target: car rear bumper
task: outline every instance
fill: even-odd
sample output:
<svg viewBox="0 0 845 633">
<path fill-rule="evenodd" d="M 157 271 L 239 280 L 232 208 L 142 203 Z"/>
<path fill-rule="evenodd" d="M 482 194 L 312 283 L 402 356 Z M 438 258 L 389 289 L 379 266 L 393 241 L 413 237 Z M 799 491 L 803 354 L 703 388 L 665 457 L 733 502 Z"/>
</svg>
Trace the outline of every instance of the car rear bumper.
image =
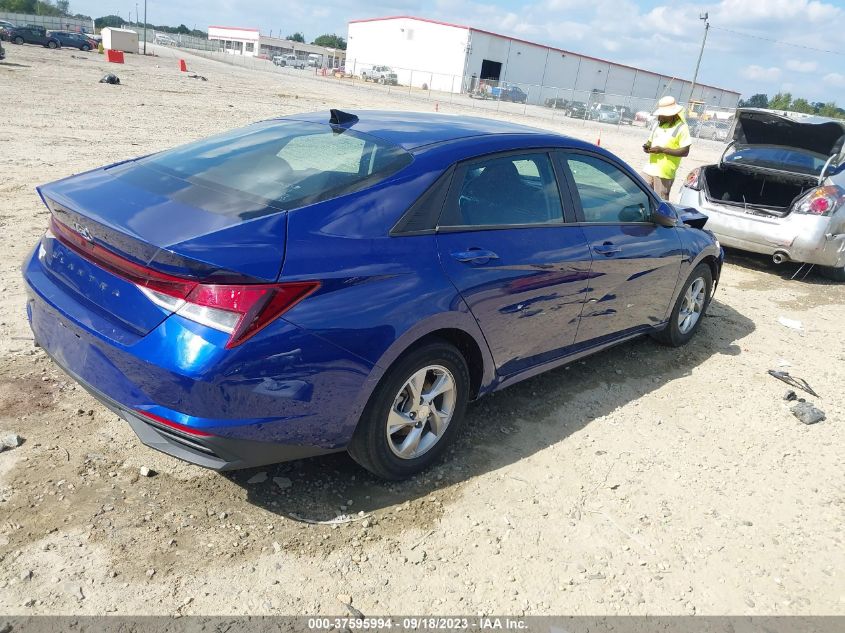
<svg viewBox="0 0 845 633">
<path fill-rule="evenodd" d="M 279 318 L 266 329 L 267 337 L 260 335 L 229 351 L 221 333 L 173 315 L 138 340 L 123 344 L 103 335 L 103 318 L 84 299 L 73 295 L 42 267 L 37 248 L 23 268 L 28 292 L 27 312 L 35 340 L 63 370 L 129 423 L 145 444 L 174 456 L 212 469 L 233 469 L 293 459 L 345 449 L 353 433 L 371 383 L 371 364 Z M 173 428 L 155 422 L 157 416 L 175 424 Z"/>
<path fill-rule="evenodd" d="M 718 204 L 708 200 L 704 192 L 681 187 L 679 205 L 694 207 L 709 217 L 705 228 L 712 231 L 725 246 L 767 255 L 782 254 L 788 259 L 797 262 L 837 268 L 845 266 L 845 231 L 833 231 L 835 224 L 845 224 L 839 216 L 841 212 L 832 218 L 792 213 L 783 218 L 748 213 L 738 207 Z"/>
<path fill-rule="evenodd" d="M 272 443 L 213 436 L 196 436 L 155 422 L 117 402 L 92 385 L 51 356 L 52 360 L 69 376 L 84 388 L 102 404 L 128 423 L 144 445 L 198 466 L 220 471 L 235 470 L 300 459 L 335 452 L 342 449 L 326 449 L 320 447 Z"/>
</svg>

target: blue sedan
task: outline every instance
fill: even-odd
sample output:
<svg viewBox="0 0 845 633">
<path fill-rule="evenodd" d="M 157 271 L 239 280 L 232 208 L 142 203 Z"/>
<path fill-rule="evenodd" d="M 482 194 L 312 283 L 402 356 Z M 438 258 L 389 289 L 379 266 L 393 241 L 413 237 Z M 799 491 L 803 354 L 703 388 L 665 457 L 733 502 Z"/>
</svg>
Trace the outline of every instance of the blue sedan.
<svg viewBox="0 0 845 633">
<path fill-rule="evenodd" d="M 601 148 L 549 132 L 487 119 L 394 112 L 332 110 L 265 121 L 168 151 L 79 174 L 38 188 L 50 212 L 49 228 L 24 265 L 30 322 L 36 342 L 71 376 L 130 424 L 144 444 L 214 470 L 235 469 L 344 450 L 371 472 L 390 480 L 411 476 L 438 459 L 460 431 L 467 402 L 542 372 L 646 333 L 669 345 L 683 345 L 694 335 L 712 297 L 723 264 L 719 243 L 703 227 L 706 217 L 659 200 L 627 165 Z"/>
</svg>

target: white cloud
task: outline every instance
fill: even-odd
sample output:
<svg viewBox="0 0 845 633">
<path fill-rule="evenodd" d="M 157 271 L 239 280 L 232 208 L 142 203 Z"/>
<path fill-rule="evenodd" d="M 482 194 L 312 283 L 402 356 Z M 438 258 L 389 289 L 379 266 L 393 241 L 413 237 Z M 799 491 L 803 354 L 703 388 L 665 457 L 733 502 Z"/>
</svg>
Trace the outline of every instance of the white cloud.
<svg viewBox="0 0 845 633">
<path fill-rule="evenodd" d="M 845 75 L 838 73 L 833 72 L 828 74 L 824 76 L 824 82 L 828 83 L 840 88 L 845 87 Z"/>
<path fill-rule="evenodd" d="M 815 72 L 818 68 L 818 63 L 814 61 L 802 61 L 795 59 L 789 59 L 785 65 L 788 70 L 804 73 L 810 73 Z"/>
<path fill-rule="evenodd" d="M 774 82 L 779 80 L 781 76 L 781 70 L 776 67 L 765 68 L 758 65 L 750 65 L 743 68 L 741 71 L 742 76 L 752 81 L 767 82 Z"/>
</svg>

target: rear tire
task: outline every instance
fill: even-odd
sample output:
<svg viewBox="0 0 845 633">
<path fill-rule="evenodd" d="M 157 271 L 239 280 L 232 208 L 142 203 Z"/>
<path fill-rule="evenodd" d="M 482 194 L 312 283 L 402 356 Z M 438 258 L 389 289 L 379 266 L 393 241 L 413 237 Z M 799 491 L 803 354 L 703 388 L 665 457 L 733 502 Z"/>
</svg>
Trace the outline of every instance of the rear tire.
<svg viewBox="0 0 845 633">
<path fill-rule="evenodd" d="M 348 449 L 354 460 L 380 478 L 391 480 L 404 479 L 422 471 L 439 459 L 458 433 L 463 423 L 470 386 L 469 372 L 465 359 L 453 345 L 440 340 L 435 340 L 408 353 L 391 366 L 371 397 L 362 415 Z"/>
<path fill-rule="evenodd" d="M 17 37 L 13 40 L 15 44 L 19 45 L 23 45 L 24 43 L 24 39 L 20 37 Z"/>
<path fill-rule="evenodd" d="M 48 48 L 52 49 L 56 49 L 57 47 L 57 45 L 55 41 L 48 41 L 48 45 L 47 43 Z"/>
<path fill-rule="evenodd" d="M 835 267 L 821 267 L 821 271 L 822 275 L 832 280 L 840 282 L 845 282 L 845 267 L 833 268 Z"/>
<path fill-rule="evenodd" d="M 679 347 L 684 345 L 692 338 L 699 327 L 709 305 L 713 283 L 712 273 L 708 264 L 702 263 L 697 266 L 689 276 L 681 291 L 671 314 L 669 322 L 665 329 L 652 335 L 659 342 L 672 347 Z"/>
</svg>

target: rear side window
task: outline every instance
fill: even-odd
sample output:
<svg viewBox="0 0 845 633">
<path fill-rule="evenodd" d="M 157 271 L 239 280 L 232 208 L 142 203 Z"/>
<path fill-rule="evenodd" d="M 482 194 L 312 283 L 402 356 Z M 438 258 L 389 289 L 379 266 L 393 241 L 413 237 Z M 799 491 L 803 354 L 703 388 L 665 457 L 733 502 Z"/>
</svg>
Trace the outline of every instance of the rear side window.
<svg viewBox="0 0 845 633">
<path fill-rule="evenodd" d="M 328 125 L 295 121 L 272 121 L 243 128 L 158 154 L 143 160 L 142 164 L 196 184 L 257 198 L 271 207 L 284 210 L 296 208 L 360 190 L 378 183 L 411 163 L 413 157 L 402 148 L 354 131 Z"/>
<path fill-rule="evenodd" d="M 459 188 L 457 196 L 445 211 L 439 226 L 496 226 L 559 223 L 563 222 L 561 200 L 550 158 L 544 153 L 521 155 L 509 155 L 472 163 L 456 173 L 456 184 Z"/>
</svg>

